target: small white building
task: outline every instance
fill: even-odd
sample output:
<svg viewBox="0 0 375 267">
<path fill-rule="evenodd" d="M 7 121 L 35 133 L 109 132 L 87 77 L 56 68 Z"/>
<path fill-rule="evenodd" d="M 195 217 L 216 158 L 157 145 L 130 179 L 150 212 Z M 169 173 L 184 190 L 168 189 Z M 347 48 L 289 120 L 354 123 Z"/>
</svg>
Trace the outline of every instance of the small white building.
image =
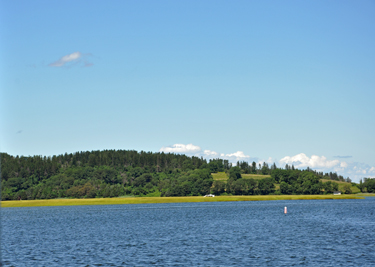
<svg viewBox="0 0 375 267">
<path fill-rule="evenodd" d="M 204 197 L 215 197 L 215 195 L 211 194 L 207 194 L 209 195 L 205 195 Z"/>
<path fill-rule="evenodd" d="M 341 191 L 335 191 L 334 190 L 333 195 L 341 195 Z"/>
</svg>

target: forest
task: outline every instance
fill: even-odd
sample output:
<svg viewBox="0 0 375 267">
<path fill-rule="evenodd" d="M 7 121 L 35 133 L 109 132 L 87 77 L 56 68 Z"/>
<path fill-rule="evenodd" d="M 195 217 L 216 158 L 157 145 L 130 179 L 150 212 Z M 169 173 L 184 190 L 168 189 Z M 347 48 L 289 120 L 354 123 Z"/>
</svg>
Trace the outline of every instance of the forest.
<svg viewBox="0 0 375 267">
<path fill-rule="evenodd" d="M 63 198 L 83 198 L 133 196 L 150 196 L 159 197 L 178 196 L 201 196 L 211 193 L 218 195 L 257 195 L 280 194 L 329 194 L 338 189 L 338 185 L 334 181 L 351 181 L 335 173 L 321 173 L 310 169 L 300 170 L 287 165 L 283 168 L 279 168 L 274 164 L 270 166 L 266 163 L 261 164 L 242 162 L 232 165 L 228 160 L 218 159 L 207 160 L 202 158 L 178 154 L 129 151 L 124 150 L 93 151 L 79 152 L 48 157 L 36 156 L 13 156 L 1 152 L 1 200 L 21 200 Z M 375 179 L 368 179 L 358 185 L 361 191 L 375 192 Z M 229 178 L 225 181 L 214 180 L 211 173 L 224 172 Z M 258 174 L 265 175 L 265 179 L 244 179 L 242 174 Z M 323 183 L 321 179 L 330 179 Z"/>
</svg>

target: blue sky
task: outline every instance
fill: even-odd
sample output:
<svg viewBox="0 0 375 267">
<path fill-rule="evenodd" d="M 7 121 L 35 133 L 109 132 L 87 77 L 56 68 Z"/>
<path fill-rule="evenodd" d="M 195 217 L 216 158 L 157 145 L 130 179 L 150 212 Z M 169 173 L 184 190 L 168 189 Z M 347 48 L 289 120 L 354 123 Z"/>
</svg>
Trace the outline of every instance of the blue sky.
<svg viewBox="0 0 375 267">
<path fill-rule="evenodd" d="M 290 162 L 303 169 L 308 166 L 324 171 L 334 171 L 358 181 L 361 177 L 375 177 L 375 104 L 375 1 L 128 1 L 8 1 L 0 0 L 0 151 L 15 155 L 49 155 L 99 149 L 131 149 L 157 152 L 163 150 L 207 157 L 222 157 L 234 160 L 250 160 L 276 162 L 280 167 Z"/>
</svg>

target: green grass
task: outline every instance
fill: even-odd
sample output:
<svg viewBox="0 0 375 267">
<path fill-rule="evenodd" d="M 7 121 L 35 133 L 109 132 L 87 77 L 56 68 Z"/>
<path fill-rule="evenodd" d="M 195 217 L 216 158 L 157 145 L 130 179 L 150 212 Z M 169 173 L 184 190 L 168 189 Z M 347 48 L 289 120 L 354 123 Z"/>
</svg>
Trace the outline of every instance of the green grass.
<svg viewBox="0 0 375 267">
<path fill-rule="evenodd" d="M 1 208 L 12 207 L 26 207 L 49 206 L 63 206 L 86 205 L 102 205 L 125 204 L 139 204 L 162 203 L 172 203 L 195 202 L 214 202 L 237 201 L 255 201 L 278 200 L 307 200 L 316 199 L 320 200 L 327 199 L 362 199 L 365 197 L 354 195 L 342 195 L 338 196 L 330 195 L 265 195 L 263 196 L 258 195 L 254 196 L 219 196 L 212 198 L 207 198 L 199 196 L 189 197 L 147 197 L 125 198 L 105 198 L 83 199 L 61 199 L 39 200 L 4 201 L 1 202 Z"/>
<path fill-rule="evenodd" d="M 338 181 L 326 179 L 321 179 L 322 182 L 327 182 L 329 181 L 334 182 L 338 184 L 338 190 L 342 192 L 346 191 L 344 189 L 345 184 L 346 185 L 349 185 L 352 191 L 352 193 L 360 193 L 360 191 L 358 187 L 354 186 L 353 187 L 351 183 L 344 182 L 342 181 Z"/>
<path fill-rule="evenodd" d="M 272 177 L 269 175 L 251 174 L 241 174 L 242 178 L 247 179 L 262 179 Z M 213 175 L 213 180 L 219 180 L 224 181 L 228 180 L 228 177 L 226 173 L 224 172 L 219 172 L 217 173 L 211 173 L 212 177 Z"/>
<path fill-rule="evenodd" d="M 213 178 L 213 180 L 219 180 L 226 181 L 228 178 L 227 174 L 224 172 L 220 172 L 216 173 L 211 173 L 211 174 Z"/>
<path fill-rule="evenodd" d="M 268 175 L 254 174 L 241 174 L 242 178 L 247 179 L 259 179 L 270 178 L 271 176 L 272 175 Z"/>
</svg>

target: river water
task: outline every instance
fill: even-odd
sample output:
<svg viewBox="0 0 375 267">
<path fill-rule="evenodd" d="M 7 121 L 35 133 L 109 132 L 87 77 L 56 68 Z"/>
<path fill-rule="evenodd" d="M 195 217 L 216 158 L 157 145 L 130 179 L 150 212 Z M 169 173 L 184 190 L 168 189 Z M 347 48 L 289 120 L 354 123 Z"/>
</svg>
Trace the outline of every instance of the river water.
<svg viewBox="0 0 375 267">
<path fill-rule="evenodd" d="M 11 208 L 1 208 L 1 216 L 2 229 L 1 238 L 2 266 L 200 266 L 375 266 L 375 198 L 367 198 L 363 200 L 310 200 L 243 202 L 189 203 L 122 205 L 47 207 Z M 288 214 L 283 214 L 285 205 L 288 207 Z"/>
</svg>

